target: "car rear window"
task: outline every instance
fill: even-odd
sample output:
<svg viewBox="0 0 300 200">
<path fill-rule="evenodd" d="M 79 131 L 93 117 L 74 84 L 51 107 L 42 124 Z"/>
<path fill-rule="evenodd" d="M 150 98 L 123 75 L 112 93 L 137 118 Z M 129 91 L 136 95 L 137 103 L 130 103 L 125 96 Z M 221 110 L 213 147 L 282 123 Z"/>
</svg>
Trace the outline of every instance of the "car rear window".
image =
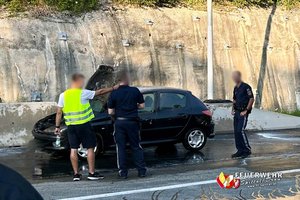
<svg viewBox="0 0 300 200">
<path fill-rule="evenodd" d="M 169 110 L 185 108 L 186 106 L 186 96 L 182 94 L 176 93 L 160 93 L 160 106 L 159 104 L 160 110 Z"/>
<path fill-rule="evenodd" d="M 191 107 L 196 107 L 201 109 L 202 110 L 208 110 L 208 109 L 204 103 L 199 99 L 193 95 L 192 94 L 191 103 Z"/>
</svg>

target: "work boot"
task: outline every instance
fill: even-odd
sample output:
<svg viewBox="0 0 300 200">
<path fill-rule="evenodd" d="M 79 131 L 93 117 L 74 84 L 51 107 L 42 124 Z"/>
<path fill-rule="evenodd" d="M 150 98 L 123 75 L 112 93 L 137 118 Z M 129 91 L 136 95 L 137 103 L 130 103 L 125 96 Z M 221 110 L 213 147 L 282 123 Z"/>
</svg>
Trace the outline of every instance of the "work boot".
<svg viewBox="0 0 300 200">
<path fill-rule="evenodd" d="M 95 180 L 104 179 L 104 176 L 101 175 L 97 172 L 92 173 L 94 174 L 90 173 L 89 174 L 87 178 L 89 180 Z"/>
<path fill-rule="evenodd" d="M 83 175 L 76 173 L 78 174 L 74 174 L 73 179 L 73 181 L 80 181 L 82 176 Z"/>
</svg>

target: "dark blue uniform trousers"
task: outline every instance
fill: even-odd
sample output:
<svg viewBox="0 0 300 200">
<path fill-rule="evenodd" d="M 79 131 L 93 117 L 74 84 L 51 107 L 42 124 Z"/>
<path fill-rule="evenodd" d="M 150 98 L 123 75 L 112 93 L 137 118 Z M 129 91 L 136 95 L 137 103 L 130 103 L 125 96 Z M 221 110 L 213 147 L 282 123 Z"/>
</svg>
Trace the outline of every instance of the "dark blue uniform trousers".
<svg viewBox="0 0 300 200">
<path fill-rule="evenodd" d="M 246 134 L 245 129 L 247 125 L 248 119 L 248 114 L 244 116 L 241 116 L 239 111 L 235 111 L 234 120 L 234 130 L 236 149 L 237 147 L 238 152 L 243 152 L 247 153 L 251 151 L 251 148 L 249 144 L 248 139 Z"/>
<path fill-rule="evenodd" d="M 145 174 L 146 172 L 143 150 L 140 144 L 140 126 L 139 122 L 135 121 L 123 120 L 116 120 L 115 123 L 115 131 L 114 136 L 116 144 L 117 156 L 117 162 L 119 170 L 119 175 L 122 176 L 127 176 L 128 171 L 126 165 L 126 145 L 128 141 L 129 143 L 132 151 L 133 157 L 134 162 L 137 168 L 139 174 Z"/>
</svg>

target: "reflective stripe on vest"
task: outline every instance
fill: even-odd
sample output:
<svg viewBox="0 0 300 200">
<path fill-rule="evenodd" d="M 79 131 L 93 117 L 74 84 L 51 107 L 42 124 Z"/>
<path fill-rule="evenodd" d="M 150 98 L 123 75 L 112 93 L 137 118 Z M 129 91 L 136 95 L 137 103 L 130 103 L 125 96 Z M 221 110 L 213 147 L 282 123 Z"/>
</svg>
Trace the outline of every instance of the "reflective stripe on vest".
<svg viewBox="0 0 300 200">
<path fill-rule="evenodd" d="M 85 104 L 81 104 L 81 96 L 82 90 L 80 89 L 69 89 L 64 92 L 64 105 L 63 109 L 64 117 L 66 125 L 78 125 L 83 124 L 88 122 L 92 119 L 94 118 L 93 110 L 90 106 L 89 102 Z"/>
</svg>

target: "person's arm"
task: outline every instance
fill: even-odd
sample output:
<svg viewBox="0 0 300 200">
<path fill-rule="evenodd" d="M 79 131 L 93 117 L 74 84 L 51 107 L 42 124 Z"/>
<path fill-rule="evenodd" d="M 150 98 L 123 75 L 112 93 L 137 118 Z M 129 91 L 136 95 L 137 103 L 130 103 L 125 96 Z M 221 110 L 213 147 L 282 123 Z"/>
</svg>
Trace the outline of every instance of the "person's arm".
<svg viewBox="0 0 300 200">
<path fill-rule="evenodd" d="M 58 135 L 60 134 L 60 126 L 63 112 L 62 111 L 62 110 L 64 106 L 64 93 L 62 93 L 61 95 L 60 93 L 59 99 L 57 105 L 56 117 L 55 122 L 55 126 L 56 126 L 55 130 L 55 134 Z"/>
<path fill-rule="evenodd" d="M 115 109 L 113 109 L 109 108 L 108 111 L 109 116 L 110 115 L 114 115 L 115 113 Z"/>
<path fill-rule="evenodd" d="M 144 109 L 145 107 L 145 103 L 142 93 L 137 89 L 138 90 L 137 105 L 138 109 Z"/>
<path fill-rule="evenodd" d="M 57 109 L 56 113 L 55 128 L 56 126 L 55 130 L 55 134 L 59 135 L 60 133 L 60 127 L 62 116 L 62 108 L 58 106 Z"/>
<path fill-rule="evenodd" d="M 249 100 L 246 110 L 247 108 L 247 111 L 251 110 L 254 103 L 254 98 L 250 98 L 250 100 Z"/>
<path fill-rule="evenodd" d="M 234 92 L 233 90 L 233 98 L 232 109 L 231 114 L 234 115 L 235 113 L 234 107 L 236 102 L 235 90 Z"/>
<path fill-rule="evenodd" d="M 138 104 L 138 109 L 144 109 L 145 107 L 145 103 L 140 103 L 142 104 Z"/>
<path fill-rule="evenodd" d="M 241 114 L 241 116 L 245 116 L 252 108 L 254 101 L 254 96 L 252 90 L 253 89 L 249 86 L 246 90 L 247 94 L 249 98 L 249 100 L 245 111 L 241 112 L 240 116 Z"/>
<path fill-rule="evenodd" d="M 100 89 L 95 91 L 95 96 L 104 95 L 113 91 L 114 90 L 118 89 L 119 87 L 119 85 L 116 85 L 111 88 L 106 88 Z"/>
<path fill-rule="evenodd" d="M 108 99 L 107 105 L 108 107 L 108 114 L 112 116 L 112 118 L 115 114 L 115 102 L 114 93 L 111 93 Z"/>
</svg>

